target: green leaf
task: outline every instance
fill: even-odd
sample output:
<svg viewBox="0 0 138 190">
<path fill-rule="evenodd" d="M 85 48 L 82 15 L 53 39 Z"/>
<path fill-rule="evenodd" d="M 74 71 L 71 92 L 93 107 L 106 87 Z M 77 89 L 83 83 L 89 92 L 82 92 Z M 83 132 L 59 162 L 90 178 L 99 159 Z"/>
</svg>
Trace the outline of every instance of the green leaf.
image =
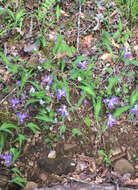
<svg viewBox="0 0 138 190">
<path fill-rule="evenodd" d="M 48 116 L 44 115 L 37 115 L 35 118 L 43 121 L 50 122 L 54 123 L 55 121 Z"/>
<path fill-rule="evenodd" d="M 85 124 L 89 127 L 91 126 L 91 121 L 88 117 L 84 117 L 83 119 Z"/>
<path fill-rule="evenodd" d="M 69 88 L 67 80 L 64 78 L 62 78 L 64 83 L 64 89 L 66 93 L 66 99 L 68 103 L 71 107 L 73 109 L 72 105 L 70 101 Z"/>
<path fill-rule="evenodd" d="M 86 95 L 86 92 L 82 91 L 81 96 L 78 101 L 77 106 L 78 108 L 80 106 Z"/>
<path fill-rule="evenodd" d="M 106 90 L 108 95 L 111 95 L 113 93 L 111 91 L 114 86 L 119 82 L 119 78 L 117 77 L 111 77 L 110 79 L 109 77 L 108 84 L 107 90 Z"/>
<path fill-rule="evenodd" d="M 1 57 L 3 62 L 7 65 L 8 69 L 9 72 L 16 73 L 18 72 L 18 68 L 17 65 L 10 63 L 9 59 L 1 52 L 0 53 L 0 57 Z"/>
<path fill-rule="evenodd" d="M 27 136 L 20 134 L 18 134 L 18 138 L 17 136 L 16 141 L 19 141 L 19 145 L 21 148 L 23 141 L 27 139 Z"/>
<path fill-rule="evenodd" d="M 132 64 L 136 66 L 138 66 L 138 61 L 136 60 L 132 60 L 124 58 L 121 59 L 125 62 L 126 65 Z"/>
<path fill-rule="evenodd" d="M 4 147 L 7 137 L 7 133 L 4 134 L 0 132 L 0 153 Z"/>
<path fill-rule="evenodd" d="M 77 135 L 80 136 L 82 135 L 82 131 L 81 133 L 80 129 L 74 128 L 72 130 L 72 135 L 75 136 Z"/>
<path fill-rule="evenodd" d="M 26 108 L 29 104 L 37 102 L 40 102 L 40 99 L 32 98 L 28 100 L 27 101 L 26 103 L 25 106 Z"/>
<path fill-rule="evenodd" d="M 97 102 L 95 103 L 94 108 L 95 119 L 98 120 L 99 115 L 102 107 L 102 98 L 98 96 L 97 98 Z"/>
<path fill-rule="evenodd" d="M 10 151 L 10 153 L 14 154 L 13 155 L 12 159 L 12 163 L 14 163 L 17 159 L 19 156 L 21 152 L 21 151 L 15 148 L 11 148 Z"/>
<path fill-rule="evenodd" d="M 62 136 L 62 135 L 66 130 L 66 126 L 64 125 L 62 125 L 59 129 L 59 135 Z"/>
<path fill-rule="evenodd" d="M 16 177 L 15 177 L 11 180 L 8 181 L 11 183 L 15 183 L 22 187 L 24 187 L 24 184 L 22 183 L 28 183 L 26 182 L 28 181 L 23 178 L 19 176 L 18 176 Z"/>
<path fill-rule="evenodd" d="M 37 99 L 41 99 L 45 97 L 46 96 L 46 92 L 42 90 L 42 91 L 33 92 L 32 91 L 31 96 L 35 96 Z"/>
<path fill-rule="evenodd" d="M 125 107 L 116 108 L 115 112 L 113 114 L 114 119 L 115 118 L 119 116 L 124 112 L 130 109 L 132 107 L 130 106 L 123 106 Z"/>
<path fill-rule="evenodd" d="M 4 15 L 2 14 L 7 13 L 14 19 L 14 17 L 15 17 L 13 12 L 9 9 L 7 8 L 3 8 L 5 9 L 0 9 L 0 15 Z"/>
<path fill-rule="evenodd" d="M 11 170 L 16 174 L 18 174 L 19 176 L 23 176 L 22 175 L 19 169 L 17 168 L 12 168 Z"/>
<path fill-rule="evenodd" d="M 77 86 L 77 88 L 79 88 L 85 91 L 87 94 L 92 95 L 92 97 L 96 97 L 95 91 L 91 88 L 93 87 L 87 86 Z"/>
<path fill-rule="evenodd" d="M 138 99 L 138 90 L 134 90 L 131 94 L 130 99 L 130 105 L 133 106 Z"/>
<path fill-rule="evenodd" d="M 0 127 L 0 131 L 4 131 L 9 133 L 12 134 L 12 130 L 11 132 L 10 129 L 14 129 L 18 130 L 18 127 L 16 125 L 9 123 L 3 123 Z"/>
<path fill-rule="evenodd" d="M 41 84 L 40 86 L 36 81 L 30 81 L 28 80 L 27 82 L 32 84 L 38 91 L 42 90 Z"/>
<path fill-rule="evenodd" d="M 27 124 L 27 128 L 28 127 L 32 130 L 34 134 L 37 134 L 37 130 L 40 130 L 40 128 L 35 124 L 31 122 Z"/>
</svg>

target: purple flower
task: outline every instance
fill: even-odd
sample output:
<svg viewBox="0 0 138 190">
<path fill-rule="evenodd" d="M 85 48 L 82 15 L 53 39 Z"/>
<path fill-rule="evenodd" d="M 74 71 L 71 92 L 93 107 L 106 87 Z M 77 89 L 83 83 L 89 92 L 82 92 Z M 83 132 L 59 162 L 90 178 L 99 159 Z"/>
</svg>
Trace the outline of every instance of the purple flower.
<svg viewBox="0 0 138 190">
<path fill-rule="evenodd" d="M 113 124 L 117 124 L 116 120 L 112 117 L 112 114 L 108 114 L 108 118 L 107 125 L 110 127 L 112 127 Z"/>
<path fill-rule="evenodd" d="M 66 94 L 66 93 L 64 89 L 57 89 L 57 97 L 59 101 L 63 95 L 65 98 Z"/>
<path fill-rule="evenodd" d="M 89 103 L 88 102 L 87 99 L 84 99 L 83 102 L 85 105 Z"/>
<path fill-rule="evenodd" d="M 15 83 L 19 86 L 21 83 L 22 82 L 18 81 Z"/>
<path fill-rule="evenodd" d="M 124 48 L 124 53 L 123 57 L 126 58 L 130 58 L 132 54 L 131 53 L 127 48 Z"/>
<path fill-rule="evenodd" d="M 50 75 L 51 76 L 45 75 L 44 79 L 42 80 L 42 84 L 43 83 L 47 82 L 48 87 L 49 86 L 53 84 L 53 77 Z"/>
<path fill-rule="evenodd" d="M 22 114 L 19 112 L 16 114 L 19 119 L 20 119 L 20 123 L 23 124 L 24 123 L 24 119 L 28 117 L 28 114 Z"/>
<path fill-rule="evenodd" d="M 85 70 L 87 68 L 88 62 L 89 61 L 85 61 L 81 62 L 82 61 L 78 62 L 77 66 L 82 69 Z"/>
<path fill-rule="evenodd" d="M 107 103 L 109 109 L 113 109 L 114 107 L 114 105 L 118 105 L 118 98 L 114 96 L 110 99 L 104 99 L 103 102 L 106 103 Z"/>
<path fill-rule="evenodd" d="M 62 105 L 62 108 L 59 108 L 58 111 L 61 115 L 62 116 L 68 116 L 67 106 L 66 105 Z"/>
<path fill-rule="evenodd" d="M 11 161 L 13 154 L 8 154 L 10 155 L 6 154 L 8 155 L 3 155 L 2 153 L 1 158 L 5 160 L 5 163 L 8 167 L 11 163 Z"/>
<path fill-rule="evenodd" d="M 136 116 L 138 113 L 138 104 L 137 106 L 135 103 L 134 108 L 130 109 L 130 112 L 133 112 Z"/>
<path fill-rule="evenodd" d="M 20 103 L 21 101 L 18 99 L 14 98 L 10 98 L 10 102 L 12 103 L 12 107 L 13 109 L 16 108 L 16 104 Z"/>
</svg>

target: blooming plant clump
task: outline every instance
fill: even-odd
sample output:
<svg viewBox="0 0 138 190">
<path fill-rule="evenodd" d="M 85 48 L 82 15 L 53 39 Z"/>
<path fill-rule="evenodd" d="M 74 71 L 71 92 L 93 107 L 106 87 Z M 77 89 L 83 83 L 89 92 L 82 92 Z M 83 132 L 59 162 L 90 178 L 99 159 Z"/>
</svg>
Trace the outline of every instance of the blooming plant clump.
<svg viewBox="0 0 138 190">
<path fill-rule="evenodd" d="M 66 93 L 64 89 L 57 89 L 57 97 L 59 101 L 63 95 L 64 98 L 66 95 Z"/>
<path fill-rule="evenodd" d="M 107 126 L 112 127 L 112 125 L 116 125 L 117 123 L 115 119 L 113 118 L 112 114 L 108 114 L 108 117 Z"/>
<path fill-rule="evenodd" d="M 87 68 L 88 62 L 87 60 L 85 61 L 81 62 L 83 61 L 78 62 L 77 66 L 82 69 L 85 70 Z"/>
<path fill-rule="evenodd" d="M 130 109 L 130 112 L 132 112 L 136 115 L 138 115 L 138 104 L 137 106 L 135 103 L 134 108 Z"/>
<path fill-rule="evenodd" d="M 24 122 L 24 118 L 25 120 L 28 116 L 28 114 L 22 114 L 19 112 L 16 114 L 20 121 L 20 124 L 23 124 Z"/>
<path fill-rule="evenodd" d="M 66 105 L 62 105 L 62 107 L 58 109 L 58 111 L 61 115 L 62 116 L 68 116 L 68 114 L 69 114 L 67 110 L 67 106 Z"/>
<path fill-rule="evenodd" d="M 2 158 L 0 159 L 4 159 L 5 165 L 8 166 L 11 164 L 11 160 L 13 156 L 13 154 L 9 154 L 5 155 L 2 154 L 0 157 Z"/>
<path fill-rule="evenodd" d="M 20 103 L 21 101 L 18 99 L 14 98 L 10 98 L 10 102 L 12 103 L 12 107 L 13 109 L 16 108 L 16 104 Z"/>
<path fill-rule="evenodd" d="M 45 75 L 44 80 L 43 78 L 42 83 L 47 83 L 48 87 L 49 86 L 53 84 L 53 77 L 50 75 L 51 76 Z"/>
<path fill-rule="evenodd" d="M 114 105 L 118 105 L 119 104 L 118 99 L 119 98 L 114 96 L 110 99 L 104 99 L 103 102 L 106 103 L 109 109 L 114 109 Z"/>
<path fill-rule="evenodd" d="M 130 58 L 132 55 L 129 49 L 128 51 L 128 48 L 124 48 L 124 53 L 123 57 L 126 58 Z"/>
</svg>

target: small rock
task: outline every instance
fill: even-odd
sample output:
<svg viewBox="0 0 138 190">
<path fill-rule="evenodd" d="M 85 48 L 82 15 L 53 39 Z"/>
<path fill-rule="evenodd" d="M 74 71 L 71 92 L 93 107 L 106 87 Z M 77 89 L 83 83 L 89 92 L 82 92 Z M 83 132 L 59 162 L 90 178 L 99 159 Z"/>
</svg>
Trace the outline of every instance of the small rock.
<svg viewBox="0 0 138 190">
<path fill-rule="evenodd" d="M 69 172 L 73 172 L 75 170 L 76 164 L 73 160 L 63 157 L 64 158 L 60 157 L 62 158 L 51 159 L 47 158 L 38 160 L 38 167 L 44 171 L 49 173 L 53 173 L 59 175 L 65 174 L 66 176 Z"/>
<path fill-rule="evenodd" d="M 37 188 L 38 186 L 39 185 L 33 182 L 28 182 L 26 185 L 24 190 L 28 190 Z"/>
<path fill-rule="evenodd" d="M 119 159 L 121 160 L 116 161 L 114 168 L 115 171 L 122 175 L 127 173 L 134 174 L 135 171 L 134 170 L 133 166 L 128 160 L 124 159 Z"/>
<path fill-rule="evenodd" d="M 53 159 L 57 158 L 56 157 L 56 151 L 55 150 L 51 150 L 49 154 L 48 153 L 48 158 Z"/>
</svg>

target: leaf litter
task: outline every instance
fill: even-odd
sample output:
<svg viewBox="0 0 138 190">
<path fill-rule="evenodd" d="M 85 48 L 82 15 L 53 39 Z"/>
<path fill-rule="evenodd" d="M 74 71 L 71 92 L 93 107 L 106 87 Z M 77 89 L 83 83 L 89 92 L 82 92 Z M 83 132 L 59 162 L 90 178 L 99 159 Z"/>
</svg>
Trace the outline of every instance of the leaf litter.
<svg viewBox="0 0 138 190">
<path fill-rule="evenodd" d="M 31 182 L 37 183 L 39 187 L 53 185 L 60 181 L 61 184 L 68 180 L 74 180 L 86 183 L 95 183 L 112 182 L 111 178 L 115 181 L 120 180 L 117 184 L 127 186 L 136 187 L 138 174 L 136 162 L 137 155 L 136 151 L 137 137 L 136 125 L 134 120 L 129 120 L 126 113 L 123 114 L 117 118 L 117 125 L 107 129 L 98 136 L 99 131 L 97 122 L 94 121 L 94 115 L 89 93 L 88 98 L 88 104 L 81 104 L 80 108 L 76 108 L 78 92 L 73 89 L 75 85 L 70 81 L 69 86 L 70 96 L 70 100 L 75 108 L 75 112 L 71 112 L 71 120 L 64 123 L 68 130 L 60 137 L 58 141 L 50 142 L 52 138 L 55 138 L 62 123 L 54 124 L 48 129 L 48 137 L 46 142 L 46 134 L 44 130 L 40 131 L 35 135 L 25 127 L 23 134 L 30 136 L 24 144 L 23 153 L 16 162 L 16 167 L 19 168 L 24 178 Z M 121 14 L 117 11 L 116 5 L 112 2 L 106 5 L 103 1 L 98 6 L 95 2 L 87 1 L 82 10 L 80 28 L 80 38 L 79 51 L 85 56 L 94 59 L 93 72 L 93 80 L 97 80 L 98 88 L 102 90 L 106 89 L 108 85 L 109 74 L 115 74 L 121 78 L 120 82 L 117 86 L 118 90 L 123 86 L 124 80 L 128 85 L 128 90 L 131 91 L 136 88 L 135 82 L 136 78 L 136 74 L 128 77 L 130 71 L 136 72 L 136 66 L 131 64 L 127 65 L 122 62 L 114 63 L 115 54 L 120 54 L 120 42 L 115 39 L 110 38 L 107 33 L 103 34 L 101 30 L 114 31 L 113 24 L 117 21 Z M 42 76 L 51 74 L 52 68 L 48 68 L 48 58 L 52 59 L 67 70 L 75 59 L 76 53 L 69 54 L 65 49 L 54 57 L 50 56 L 49 53 L 60 30 L 54 25 L 48 26 L 45 36 L 50 44 L 45 44 L 42 39 L 38 43 L 34 43 L 36 36 L 40 32 L 40 26 L 34 18 L 33 20 L 33 28 L 30 36 L 26 39 L 26 30 L 25 26 L 29 23 L 25 22 L 22 30 L 17 29 L 18 27 L 14 28 L 2 35 L 0 48 L 2 49 L 2 44 L 7 43 L 6 55 L 13 57 L 11 58 L 21 57 L 17 61 L 19 68 L 18 73 L 22 67 L 35 69 L 32 75 L 38 74 L 35 80 L 41 83 Z M 66 44 L 76 46 L 77 30 L 73 25 L 77 20 L 78 8 L 75 1 L 73 2 L 66 1 L 62 3 L 61 18 L 57 26 L 63 25 L 68 27 L 67 31 L 65 27 L 61 28 L 64 38 Z M 0 75 L 1 79 L 0 89 L 1 93 L 0 98 L 5 101 L 0 107 L 0 118 L 5 117 L 5 110 L 11 112 L 10 104 L 4 99 L 15 87 L 15 79 L 11 79 L 14 74 L 11 74 L 10 70 L 6 70 L 6 64 L 0 58 Z M 122 176 L 111 172 L 115 169 L 115 163 L 124 157 L 130 164 L 134 174 L 129 176 L 122 182 Z M 137 59 L 136 32 L 134 28 L 133 36 L 123 43 L 123 47 L 128 48 L 134 44 L 134 48 L 132 48 L 132 60 Z M 45 163 L 49 164 L 55 168 L 51 171 L 56 174 L 56 168 L 64 177 L 59 178 L 50 174 L 51 168 L 45 168 L 44 172 L 37 162 L 41 160 Z M 29 90 L 31 86 L 28 81 L 35 81 L 31 74 L 27 81 L 27 85 L 23 87 L 21 98 L 28 99 L 29 95 Z M 109 28 L 107 28 L 103 17 L 108 18 L 105 10 L 109 10 L 110 5 L 113 9 L 111 16 Z M 66 177 L 63 172 L 70 168 L 66 163 L 66 168 L 61 164 L 64 160 L 70 164 L 70 160 L 76 163 L 75 167 L 68 172 Z M 41 107 L 38 102 L 36 107 L 32 105 L 28 107 L 27 113 L 31 113 L 30 117 L 35 115 L 36 109 Z M 25 6 L 29 9 L 33 10 L 39 2 L 25 1 Z M 70 133 L 74 128 L 83 132 L 83 137 L 70 135 Z M 49 148 L 53 149 L 55 154 L 54 158 L 57 156 L 56 162 L 47 159 L 50 152 Z M 104 112 L 104 108 L 102 108 L 101 122 L 103 126 L 107 118 Z M 42 56 L 45 63 L 41 73 L 37 68 L 40 64 Z M 55 98 L 56 105 L 51 103 L 51 108 L 57 109 L 60 104 Z M 91 127 L 87 126 L 87 122 L 83 122 L 86 117 L 90 119 Z M 24 110 L 24 103 L 15 106 L 20 110 Z M 85 16 L 92 10 L 93 19 L 88 20 L 89 16 Z M 68 60 L 68 64 L 64 66 L 63 62 L 59 63 L 64 58 Z M 39 90 L 37 96 L 42 96 L 42 100 L 44 99 L 43 92 Z M 58 71 L 56 81 L 63 75 Z M 11 145 L 10 141 L 4 150 L 6 152 Z M 17 78 L 24 80 L 20 72 Z M 50 91 L 46 92 L 52 97 L 54 96 Z M 65 104 L 67 101 L 61 98 L 61 102 Z M 61 90 L 63 84 L 57 83 Z M 12 92 L 14 96 L 18 88 Z M 36 126 L 41 125 L 38 120 Z M 126 165 L 125 165 L 127 172 L 130 172 Z M 13 46 L 11 40 L 16 42 Z M 10 86 L 10 88 L 5 89 L 5 86 Z M 50 13 L 47 17 L 50 21 Z M 15 62 L 10 60 L 13 66 Z M 32 123 L 37 121 L 33 118 Z M 74 20 L 69 21 L 72 16 Z M 37 89 L 37 83 L 35 83 L 35 88 Z M 73 8 L 72 13 L 69 9 Z M 15 118 L 14 114 L 14 122 L 16 123 Z M 20 3 L 16 0 L 16 4 Z M 94 23 L 90 22 L 94 19 Z M 34 52 L 38 52 L 37 56 Z M 121 75 L 125 71 L 126 74 Z M 98 150 L 102 150 L 99 154 Z M 83 77 L 83 72 L 80 77 Z M 66 73 L 66 78 L 69 76 Z M 3 183 L 0 180 L 0 185 Z M 107 41 L 110 40 L 111 44 Z M 16 34 L 20 34 L 20 37 Z M 120 173 L 124 176 L 125 174 Z"/>
</svg>

